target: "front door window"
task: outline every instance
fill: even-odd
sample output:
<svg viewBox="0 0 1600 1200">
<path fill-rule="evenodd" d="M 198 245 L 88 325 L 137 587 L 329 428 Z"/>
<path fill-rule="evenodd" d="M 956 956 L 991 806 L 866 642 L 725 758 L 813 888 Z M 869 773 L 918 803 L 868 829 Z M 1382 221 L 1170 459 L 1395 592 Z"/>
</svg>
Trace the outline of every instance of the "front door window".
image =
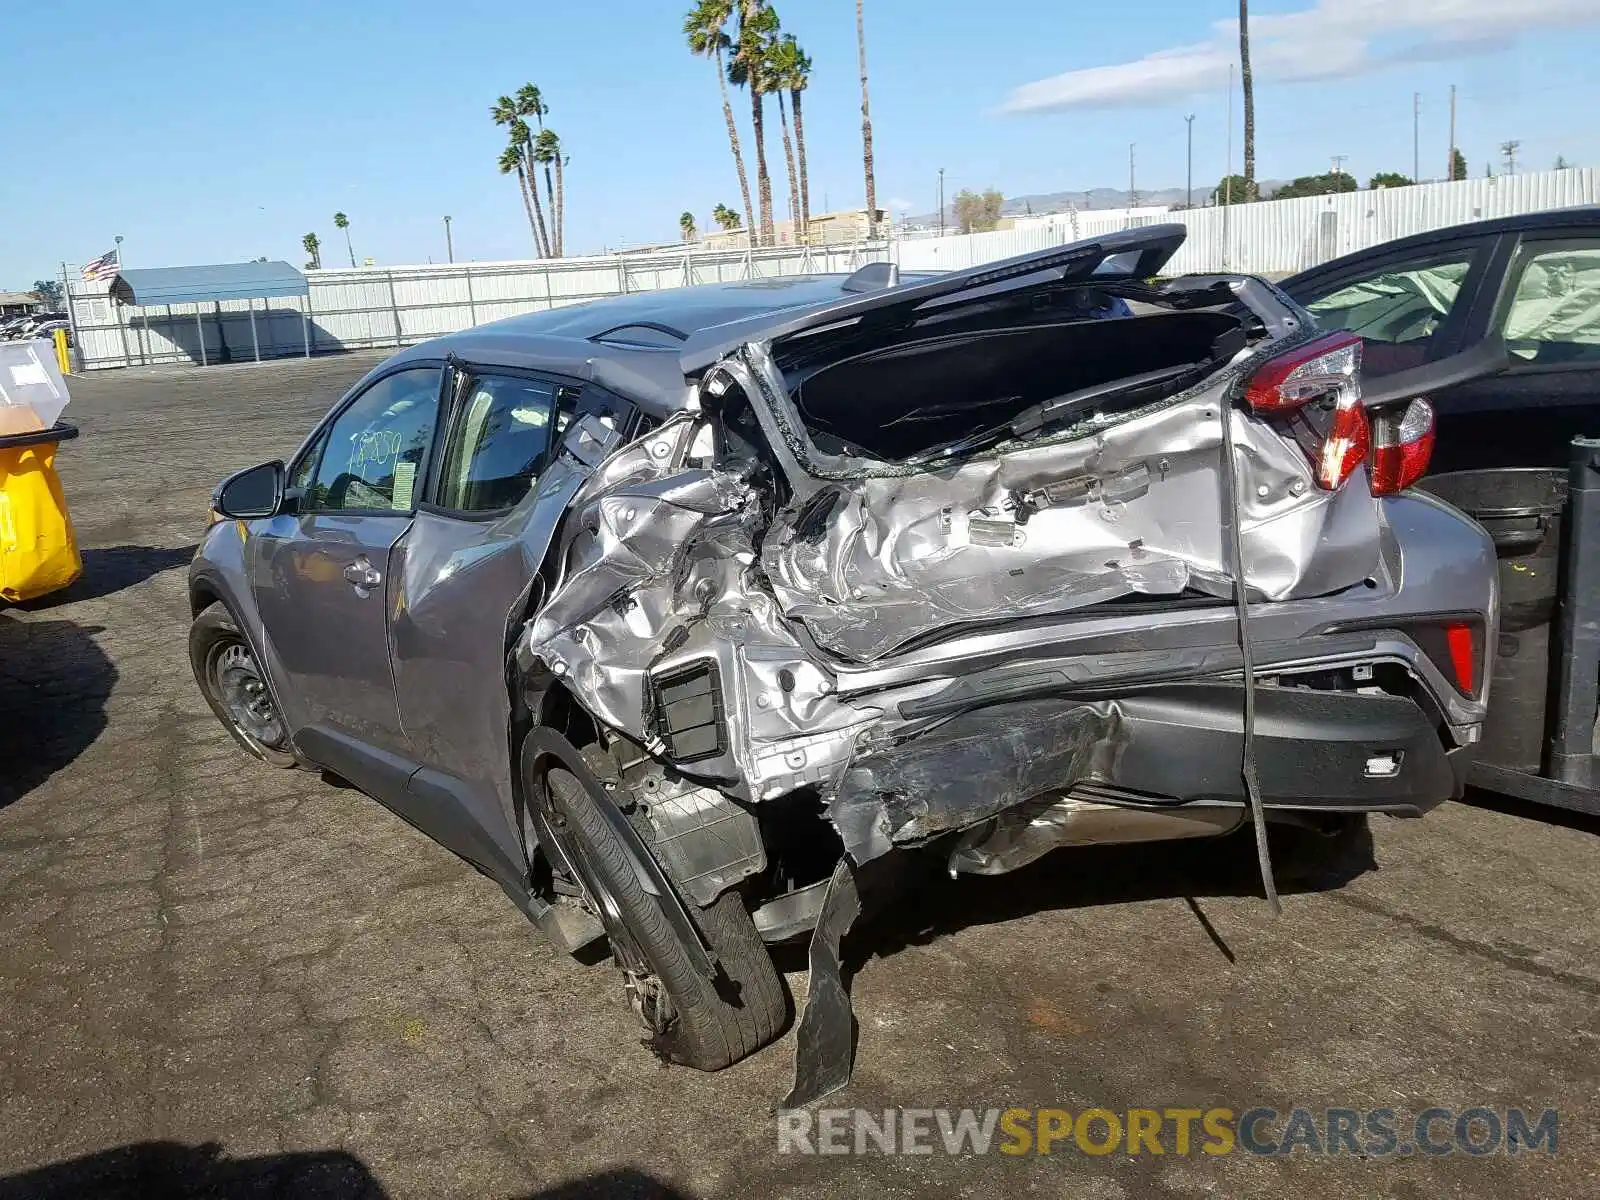
<svg viewBox="0 0 1600 1200">
<path fill-rule="evenodd" d="M 1341 280 L 1322 294 L 1302 300 L 1324 329 L 1352 332 L 1363 338 L 1363 372 L 1376 377 L 1422 365 L 1434 358 L 1434 341 L 1453 312 L 1472 263 L 1473 251 L 1465 248 L 1442 256 L 1406 263 L 1392 263 L 1362 278 Z"/>
<path fill-rule="evenodd" d="M 305 511 L 411 512 L 425 480 L 426 459 L 438 413 L 441 368 L 429 367 L 401 371 L 379 380 L 353 401 L 332 425 L 304 506 Z"/>
</svg>

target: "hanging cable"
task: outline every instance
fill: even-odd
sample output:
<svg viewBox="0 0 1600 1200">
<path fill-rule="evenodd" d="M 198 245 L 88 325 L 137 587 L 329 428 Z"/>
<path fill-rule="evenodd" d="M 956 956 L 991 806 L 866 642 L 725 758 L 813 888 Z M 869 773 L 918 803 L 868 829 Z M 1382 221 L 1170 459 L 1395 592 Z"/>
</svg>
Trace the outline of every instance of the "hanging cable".
<svg viewBox="0 0 1600 1200">
<path fill-rule="evenodd" d="M 1243 672 L 1243 726 L 1241 771 L 1254 829 L 1259 869 L 1267 901 L 1274 916 L 1281 914 L 1281 906 L 1274 879 L 1263 806 L 1260 794 L 1254 743 L 1255 705 L 1255 683 L 1241 526 L 1241 509 L 1237 479 L 1232 407 L 1225 402 L 1221 407 L 1223 460 L 1221 472 L 1230 567 L 1234 582 L 1234 596 Z"/>
</svg>

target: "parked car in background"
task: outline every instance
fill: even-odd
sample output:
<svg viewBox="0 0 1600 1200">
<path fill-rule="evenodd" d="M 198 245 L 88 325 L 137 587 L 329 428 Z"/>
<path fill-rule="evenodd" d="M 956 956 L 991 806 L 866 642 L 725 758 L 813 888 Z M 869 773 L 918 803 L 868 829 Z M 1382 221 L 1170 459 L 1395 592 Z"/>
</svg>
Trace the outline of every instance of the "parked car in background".
<svg viewBox="0 0 1600 1200">
<path fill-rule="evenodd" d="M 402 351 L 360 380 L 290 457 L 239 472 L 221 485 L 189 578 L 193 674 L 214 712 L 246 751 L 274 766 L 314 765 L 356 784 L 486 873 L 563 947 L 607 939 L 632 1004 L 664 1056 L 708 1070 L 727 1065 L 775 1037 L 786 1019 L 782 986 L 765 947 L 813 930 L 813 1005 L 818 1002 L 858 903 L 855 873 L 917 855 L 955 873 L 1006 873 L 1058 847 L 1216 834 L 1269 821 L 1331 829 L 1376 812 L 1415 817 L 1458 793 L 1481 720 L 1496 616 L 1493 550 L 1479 526 L 1407 487 L 1425 468 L 1432 416 L 1402 396 L 1370 409 L 1361 402 L 1361 340 L 1318 331 L 1306 312 L 1262 280 L 1221 276 L 1148 284 L 1185 238 L 1181 226 L 1154 226 L 938 277 L 896 281 L 893 269 L 635 294 L 479 326 Z"/>
<path fill-rule="evenodd" d="M 52 319 L 28 327 L 23 335 L 27 338 L 38 339 L 51 339 L 58 330 L 65 331 L 68 336 L 68 344 L 71 345 L 71 325 L 66 319 Z"/>
<path fill-rule="evenodd" d="M 1351 331 L 1362 338 L 1364 375 L 1370 390 L 1421 368 L 1448 380 L 1452 362 L 1460 381 L 1435 386 L 1427 393 L 1438 414 L 1439 432 L 1432 472 L 1495 467 L 1566 467 L 1573 435 L 1600 436 L 1600 207 L 1544 212 L 1451 227 L 1382 244 L 1306 271 L 1281 283 L 1283 290 L 1314 313 L 1320 327 Z"/>
</svg>

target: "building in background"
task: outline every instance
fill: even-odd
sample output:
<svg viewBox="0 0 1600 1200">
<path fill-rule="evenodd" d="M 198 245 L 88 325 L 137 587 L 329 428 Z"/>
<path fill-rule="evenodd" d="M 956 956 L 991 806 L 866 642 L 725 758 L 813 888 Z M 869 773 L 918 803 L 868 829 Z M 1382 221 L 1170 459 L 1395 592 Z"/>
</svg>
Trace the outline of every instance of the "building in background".
<svg viewBox="0 0 1600 1200">
<path fill-rule="evenodd" d="M 10 317 L 24 315 L 45 310 L 44 300 L 38 292 L 0 292 L 0 317 Z"/>
</svg>

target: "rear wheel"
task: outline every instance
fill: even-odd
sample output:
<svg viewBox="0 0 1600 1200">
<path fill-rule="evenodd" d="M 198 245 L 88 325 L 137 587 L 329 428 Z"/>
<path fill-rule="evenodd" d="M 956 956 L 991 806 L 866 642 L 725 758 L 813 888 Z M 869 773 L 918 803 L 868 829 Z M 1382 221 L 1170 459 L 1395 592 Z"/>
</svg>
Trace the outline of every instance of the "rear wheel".
<svg viewBox="0 0 1600 1200">
<path fill-rule="evenodd" d="M 629 862 L 628 851 L 581 782 L 565 769 L 551 768 L 546 778 L 550 806 L 546 817 L 561 854 L 568 858 L 590 905 L 606 927 L 632 1008 L 651 1032 L 651 1045 L 668 1060 L 709 1071 L 731 1065 L 778 1037 L 789 1015 L 783 987 L 771 958 L 737 892 L 726 892 L 708 908 L 688 908 L 719 964 L 718 978 L 709 980 L 695 970 L 685 947 L 654 899 L 645 892 Z"/>
<path fill-rule="evenodd" d="M 189 653 L 196 680 L 211 709 L 233 737 L 251 755 L 275 767 L 293 767 L 297 764 L 286 726 L 262 668 L 227 607 L 219 601 L 209 606 L 193 620 L 189 637 Z"/>
</svg>

